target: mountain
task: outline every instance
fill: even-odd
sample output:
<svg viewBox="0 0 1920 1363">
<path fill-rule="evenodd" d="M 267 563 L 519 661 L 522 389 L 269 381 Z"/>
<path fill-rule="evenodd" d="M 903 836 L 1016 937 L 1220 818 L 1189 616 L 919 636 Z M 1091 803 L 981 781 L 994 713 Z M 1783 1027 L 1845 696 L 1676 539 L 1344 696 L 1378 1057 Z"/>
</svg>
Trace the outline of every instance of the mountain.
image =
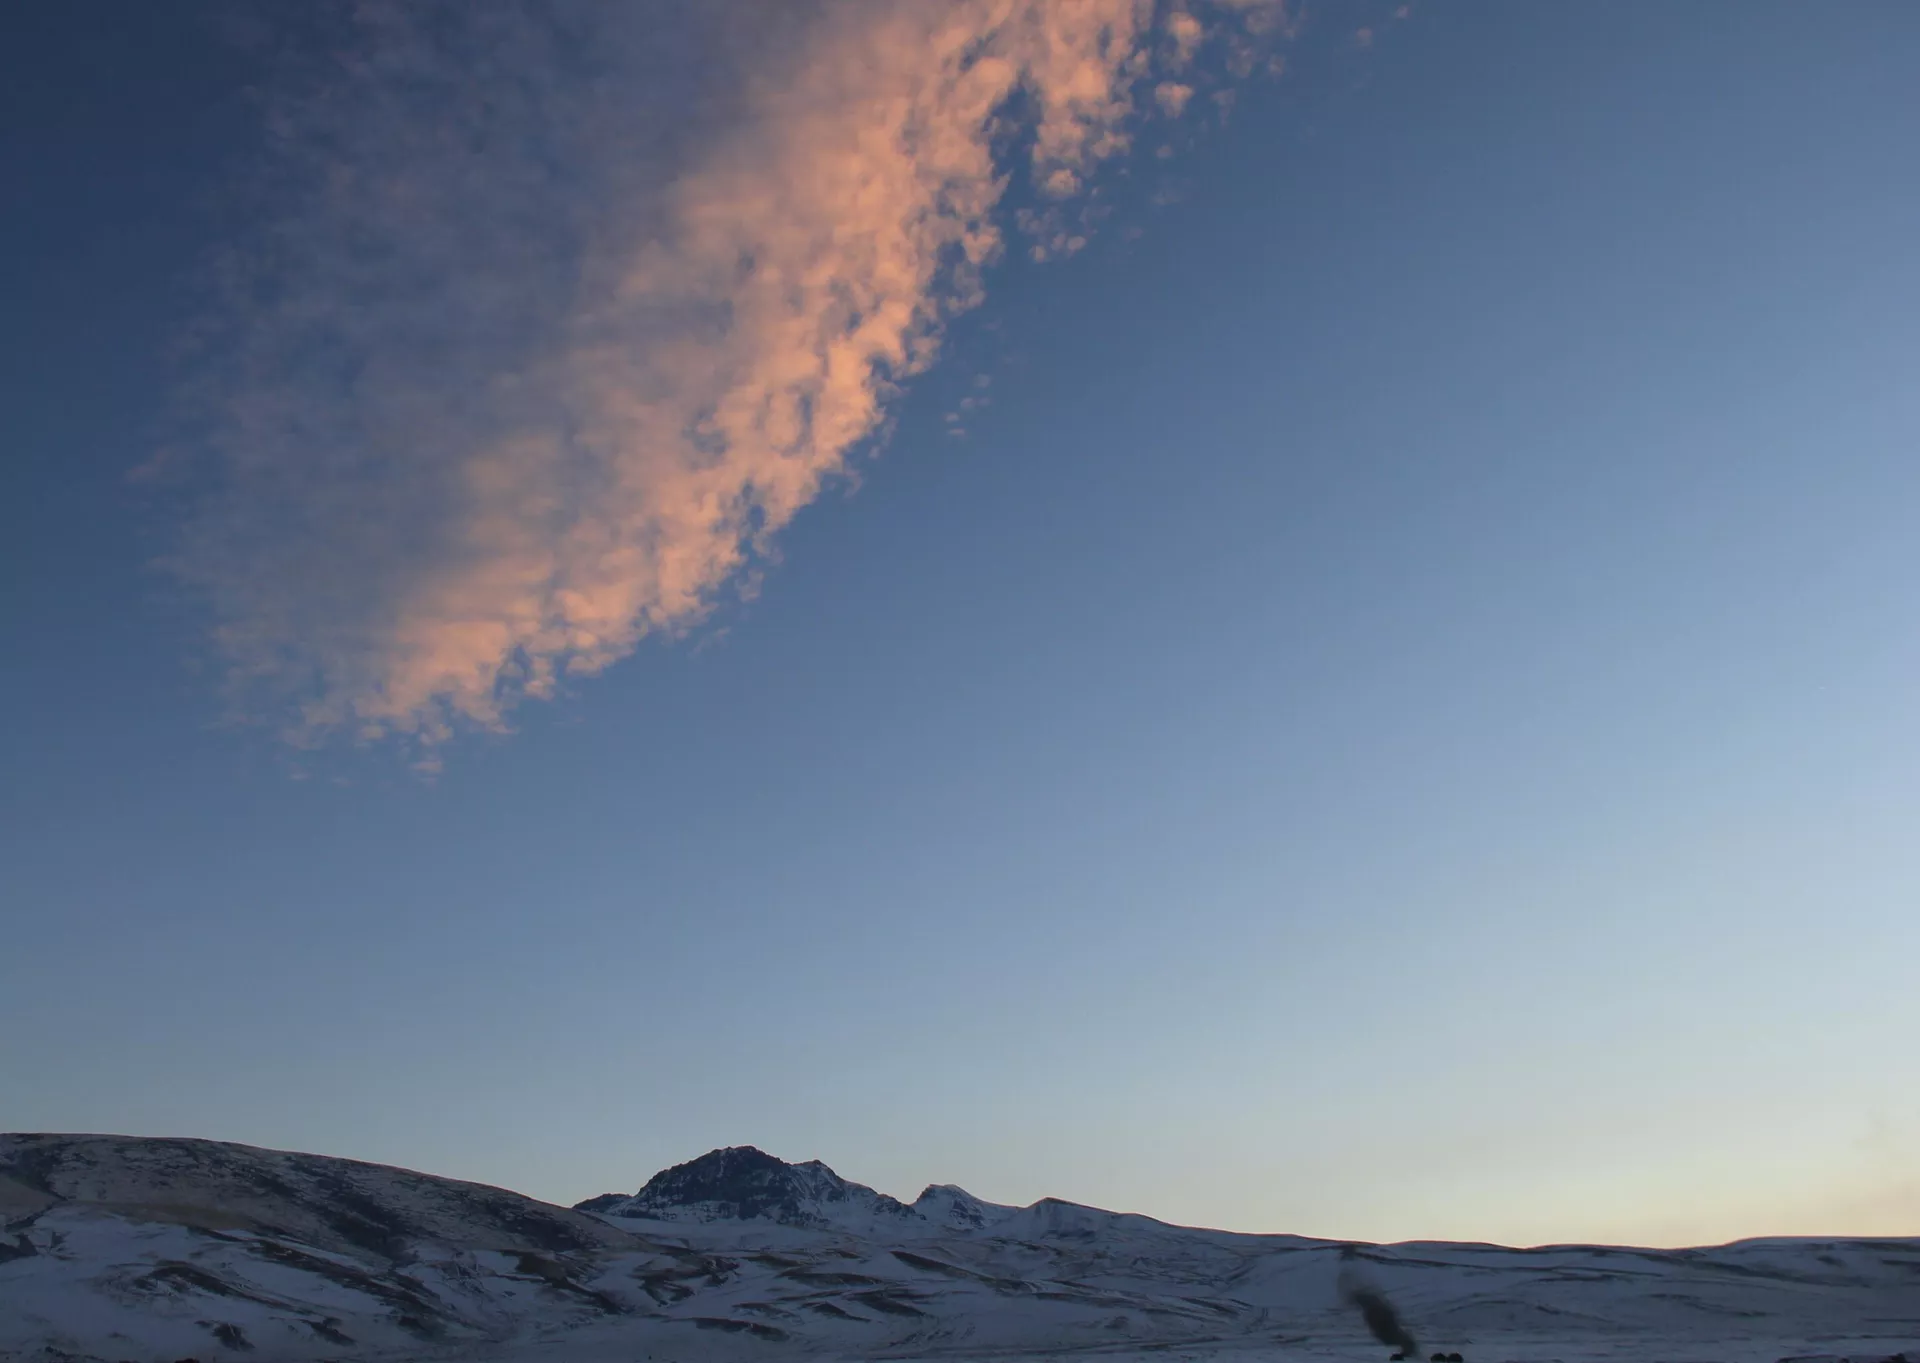
<svg viewBox="0 0 1920 1363">
<path fill-rule="evenodd" d="M 606 1194 L 578 1204 L 574 1210 L 611 1218 L 677 1222 L 768 1221 L 787 1226 L 865 1231 L 925 1222 L 918 1212 L 893 1198 L 844 1179 L 818 1160 L 791 1165 L 751 1146 L 723 1148 L 658 1173 L 633 1195 Z"/>
<path fill-rule="evenodd" d="M 928 1185 L 912 1205 L 913 1209 L 932 1226 L 958 1231 L 979 1230 L 1001 1223 L 1020 1209 L 1014 1207 L 984 1202 L 957 1186 L 949 1184 Z"/>
<path fill-rule="evenodd" d="M 490 1187 L 361 1162 L 194 1140 L 28 1134 L 0 1137 L 0 1363 L 391 1363 L 429 1359 L 452 1363 L 785 1363 L 789 1358 L 974 1361 L 1082 1356 L 1104 1363 L 1294 1363 L 1385 1358 L 1355 1303 L 1385 1304 L 1424 1346 L 1475 1360 L 1556 1359 L 1569 1363 L 1685 1358 L 1719 1363 L 1920 1358 L 1920 1239 L 1764 1240 L 1690 1250 L 1415 1243 L 1385 1246 L 1198 1230 L 1047 1198 L 1024 1209 L 985 1203 L 950 1185 L 932 1185 L 909 1206 L 812 1163 L 789 1164 L 747 1147 L 717 1151 L 653 1177 L 638 1191 L 564 1209 Z"/>
<path fill-rule="evenodd" d="M 1013 1216 L 1022 1209 L 985 1202 L 952 1184 L 929 1185 L 911 1205 L 841 1177 L 818 1159 L 792 1165 L 751 1146 L 722 1148 L 658 1173 L 635 1194 L 604 1194 L 576 1204 L 574 1210 L 620 1222 L 649 1221 L 703 1224 L 764 1221 L 790 1227 L 885 1235 L 980 1230 Z"/>
<path fill-rule="evenodd" d="M 392 1261 L 412 1242 L 429 1242 L 511 1252 L 590 1252 L 626 1247 L 631 1240 L 599 1219 L 506 1191 L 353 1160 L 287 1153 L 206 1140 L 85 1135 L 0 1135 L 0 1210 L 17 1207 L 26 1214 L 71 1204 L 191 1228 L 277 1236 L 372 1262 Z"/>
<path fill-rule="evenodd" d="M 0 1136 L 0 1359 L 31 1347 L 84 1357 L 110 1351 L 116 1359 L 169 1359 L 221 1350 L 289 1357 L 351 1345 L 376 1352 L 419 1347 L 424 1342 L 496 1338 L 521 1318 L 570 1320 L 610 1310 L 572 1279 L 573 1267 L 637 1249 L 641 1242 L 596 1218 L 499 1189 L 369 1163 L 193 1139 L 33 1134 Z"/>
</svg>

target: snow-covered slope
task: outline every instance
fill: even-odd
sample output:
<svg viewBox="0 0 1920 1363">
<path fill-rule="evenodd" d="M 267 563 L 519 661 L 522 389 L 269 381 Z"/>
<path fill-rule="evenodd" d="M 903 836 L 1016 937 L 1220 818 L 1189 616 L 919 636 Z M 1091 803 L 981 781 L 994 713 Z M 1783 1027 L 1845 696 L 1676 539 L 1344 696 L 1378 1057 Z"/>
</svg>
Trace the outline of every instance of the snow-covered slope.
<svg viewBox="0 0 1920 1363">
<path fill-rule="evenodd" d="M 1386 1358 L 1341 1290 L 1356 1275 L 1391 1301 L 1422 1346 L 1475 1360 L 1690 1360 L 1694 1363 L 1771 1363 L 1784 1357 L 1882 1359 L 1903 1351 L 1920 1363 L 1920 1240 L 1774 1240 L 1679 1252 L 1578 1246 L 1525 1250 L 1446 1244 L 1363 1245 L 1196 1230 L 1052 1200 L 1016 1210 L 937 1184 L 908 1206 L 813 1165 L 788 1165 L 756 1151 L 724 1150 L 666 1172 L 635 1195 L 592 1200 L 593 1216 L 492 1189 L 379 1166 L 210 1143 L 58 1136 L 0 1138 L 0 1360 L 299 1363 L 455 1359 L 487 1363 L 636 1363 L 640 1360 L 947 1359 L 1096 1355 L 1104 1363 L 1214 1359 L 1268 1362 Z"/>
<path fill-rule="evenodd" d="M 0 1135 L 0 1352 L 41 1348 L 136 1359 L 261 1349 L 278 1358 L 353 1347 L 376 1351 L 417 1347 L 423 1341 L 483 1340 L 513 1333 L 520 1321 L 570 1322 L 608 1310 L 569 1281 L 577 1266 L 639 1247 L 640 1242 L 596 1218 L 494 1188 L 365 1163 L 198 1140 L 81 1135 Z"/>
<path fill-rule="evenodd" d="M 1021 1209 L 1014 1207 L 982 1201 L 955 1184 L 928 1185 L 911 1206 L 933 1227 L 956 1231 L 975 1231 L 998 1225 Z"/>
<path fill-rule="evenodd" d="M 390 1260 L 408 1242 L 434 1242 L 474 1249 L 575 1252 L 624 1247 L 629 1238 L 594 1217 L 495 1188 L 351 1160 L 287 1153 L 207 1140 L 86 1135 L 0 1135 L 0 1185 L 20 1189 L 21 1205 L 83 1204 L 96 1210 L 203 1229 L 256 1231 L 343 1253 Z"/>
</svg>

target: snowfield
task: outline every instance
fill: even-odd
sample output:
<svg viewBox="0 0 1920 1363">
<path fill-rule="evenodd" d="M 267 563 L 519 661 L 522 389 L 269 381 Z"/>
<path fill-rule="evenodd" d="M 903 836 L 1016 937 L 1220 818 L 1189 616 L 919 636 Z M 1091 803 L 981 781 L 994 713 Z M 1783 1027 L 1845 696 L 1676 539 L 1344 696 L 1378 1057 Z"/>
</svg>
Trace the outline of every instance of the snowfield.
<svg viewBox="0 0 1920 1363">
<path fill-rule="evenodd" d="M 1414 1243 L 1383 1246 L 1189 1229 L 1048 1199 L 1022 1209 L 983 1202 L 950 1185 L 934 1185 L 910 1205 L 840 1178 L 818 1162 L 791 1166 L 747 1147 L 716 1152 L 658 1175 L 635 1195 L 610 1194 L 568 1210 L 497 1189 L 375 1165 L 202 1141 L 94 1136 L 0 1135 L 0 1360 L 169 1363 L 173 1360 L 485 1360 L 492 1363 L 668 1363 L 674 1360 L 929 1360 L 1079 1358 L 1109 1363 L 1387 1359 L 1338 1285 L 1356 1274 L 1391 1300 L 1422 1352 L 1458 1352 L 1472 1363 L 1759 1363 L 1920 1358 L 1920 1240 L 1758 1240 L 1691 1250 Z"/>
</svg>

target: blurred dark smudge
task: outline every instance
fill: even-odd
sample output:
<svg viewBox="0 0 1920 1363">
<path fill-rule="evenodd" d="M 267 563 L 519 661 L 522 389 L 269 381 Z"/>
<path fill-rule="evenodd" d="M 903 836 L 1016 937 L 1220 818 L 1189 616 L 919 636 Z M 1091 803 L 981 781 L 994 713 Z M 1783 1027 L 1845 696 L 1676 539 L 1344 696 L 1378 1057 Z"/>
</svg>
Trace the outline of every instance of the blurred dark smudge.
<svg viewBox="0 0 1920 1363">
<path fill-rule="evenodd" d="M 1343 1301 L 1359 1310 L 1367 1327 L 1376 1340 L 1411 1358 L 1417 1354 L 1418 1344 L 1391 1303 L 1380 1289 L 1366 1282 L 1350 1268 L 1342 1268 L 1339 1280 L 1339 1290 Z"/>
</svg>

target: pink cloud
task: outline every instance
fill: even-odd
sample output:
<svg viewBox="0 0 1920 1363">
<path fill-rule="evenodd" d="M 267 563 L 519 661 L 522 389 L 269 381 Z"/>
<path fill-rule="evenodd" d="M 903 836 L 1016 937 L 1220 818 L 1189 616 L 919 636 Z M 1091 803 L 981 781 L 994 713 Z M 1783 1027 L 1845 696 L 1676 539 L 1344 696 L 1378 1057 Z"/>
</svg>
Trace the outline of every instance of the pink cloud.
<svg viewBox="0 0 1920 1363">
<path fill-rule="evenodd" d="M 1205 35 L 1205 27 L 1192 14 L 1184 10 L 1176 10 L 1166 19 L 1166 29 L 1173 46 L 1173 52 L 1169 62 L 1170 67 L 1175 70 L 1183 69 L 1193 58 Z"/>
<path fill-rule="evenodd" d="M 275 114 L 299 208 L 262 235 L 271 297 L 245 299 L 209 384 L 222 477 L 176 561 L 219 611 L 218 641 L 240 690 L 281 697 L 294 741 L 403 738 L 426 754 L 463 725 L 499 729 L 515 705 L 624 658 L 645 636 L 691 628 L 769 552 L 775 535 L 883 431 L 888 400 L 937 357 L 944 322 L 979 303 L 1006 238 L 999 213 L 1013 167 L 995 159 L 1010 108 L 1032 109 L 1027 171 L 1042 200 L 1018 219 L 1040 256 L 1077 250 L 1088 227 L 1069 211 L 1102 165 L 1129 151 L 1142 88 L 1166 117 L 1183 112 L 1193 86 L 1154 78 L 1156 60 L 1186 66 L 1209 31 L 1243 54 L 1285 14 L 1280 5 L 1236 0 L 1155 12 L 1144 0 L 828 0 L 805 26 L 744 54 L 710 116 L 662 139 L 662 111 L 631 105 L 651 38 L 625 6 L 604 7 L 588 33 L 555 34 L 539 11 L 478 1 L 448 10 L 458 42 L 402 4 L 363 6 L 355 52 Z"/>
</svg>

